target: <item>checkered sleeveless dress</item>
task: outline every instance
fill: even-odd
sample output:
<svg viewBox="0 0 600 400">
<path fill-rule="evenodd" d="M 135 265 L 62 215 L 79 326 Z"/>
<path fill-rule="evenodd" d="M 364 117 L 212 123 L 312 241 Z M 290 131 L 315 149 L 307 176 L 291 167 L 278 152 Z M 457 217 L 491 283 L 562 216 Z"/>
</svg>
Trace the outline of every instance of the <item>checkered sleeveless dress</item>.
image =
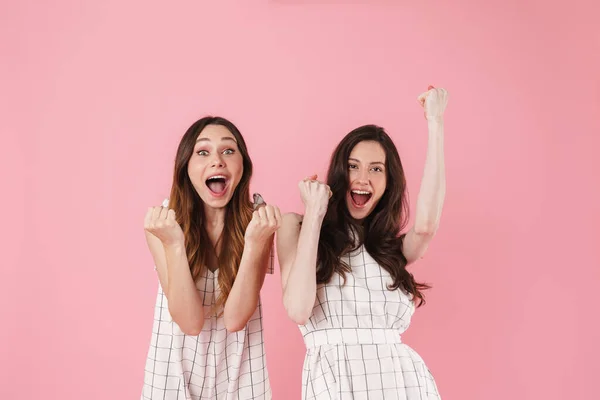
<svg viewBox="0 0 600 400">
<path fill-rule="evenodd" d="M 302 398 L 325 400 L 339 399 L 406 400 L 440 400 L 434 378 L 421 358 L 415 351 L 401 341 L 401 334 L 408 328 L 415 307 L 409 296 L 401 290 L 389 291 L 386 286 L 393 281 L 390 276 L 362 247 L 342 258 L 352 269 L 347 275 L 346 285 L 339 274 L 335 274 L 330 282 L 317 288 L 317 297 L 310 320 L 300 328 L 307 350 L 303 369 Z"/>
<path fill-rule="evenodd" d="M 205 319 L 202 331 L 198 336 L 185 335 L 169 314 L 167 298 L 159 284 L 155 306 L 153 330 L 145 367 L 144 381 L 141 400 L 200 400 L 204 399 L 219 400 L 270 400 L 272 396 L 266 362 L 263 333 L 261 300 L 245 328 L 237 332 L 228 332 L 225 327 L 223 316 L 217 318 L 214 312 L 210 312 L 220 293 L 218 285 L 218 270 L 212 272 L 205 268 L 195 285 L 203 298 L 205 315 L 212 315 Z M 268 273 L 273 274 L 274 256 L 272 248 Z M 256 193 L 254 199 L 255 206 L 265 201 Z M 168 200 L 165 200 L 164 206 L 168 205 Z"/>
</svg>

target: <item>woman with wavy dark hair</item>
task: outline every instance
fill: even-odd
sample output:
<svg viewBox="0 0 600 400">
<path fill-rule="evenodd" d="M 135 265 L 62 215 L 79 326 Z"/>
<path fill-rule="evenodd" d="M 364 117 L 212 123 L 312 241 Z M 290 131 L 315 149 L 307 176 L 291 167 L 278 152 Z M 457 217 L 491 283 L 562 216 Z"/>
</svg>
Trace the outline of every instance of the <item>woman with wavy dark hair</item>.
<svg viewBox="0 0 600 400">
<path fill-rule="evenodd" d="M 429 130 L 429 141 L 425 168 L 417 203 L 415 224 L 408 232 L 403 233 L 408 217 L 405 175 L 397 149 L 384 129 L 375 125 L 361 126 L 345 136 L 333 152 L 325 185 L 313 176 L 298 183 L 305 208 L 304 216 L 292 213 L 284 215 L 277 237 L 278 256 L 281 268 L 284 306 L 290 318 L 299 325 L 307 348 L 303 371 L 302 399 L 378 399 L 431 400 L 440 398 L 435 381 L 420 356 L 401 341 L 401 334 L 408 328 L 413 311 L 424 302 L 423 291 L 429 287 L 417 281 L 405 267 L 423 256 L 438 227 L 445 191 L 443 144 L 443 115 L 447 102 L 447 91 L 431 87 L 418 98 L 424 108 Z"/>
<path fill-rule="evenodd" d="M 262 326 L 262 312 L 259 294 L 267 272 L 272 273 L 272 253 L 274 233 L 280 225 L 281 217 L 278 207 L 265 204 L 260 195 L 254 194 L 254 205 L 250 198 L 250 185 L 252 165 L 243 137 L 233 123 L 221 117 L 205 117 L 194 123 L 184 135 L 177 150 L 171 194 L 162 206 L 149 208 L 145 220 L 146 239 L 154 261 L 160 284 L 155 307 L 154 326 L 146 363 L 142 399 L 180 400 L 203 399 L 271 399 L 271 390 L 266 365 Z"/>
</svg>

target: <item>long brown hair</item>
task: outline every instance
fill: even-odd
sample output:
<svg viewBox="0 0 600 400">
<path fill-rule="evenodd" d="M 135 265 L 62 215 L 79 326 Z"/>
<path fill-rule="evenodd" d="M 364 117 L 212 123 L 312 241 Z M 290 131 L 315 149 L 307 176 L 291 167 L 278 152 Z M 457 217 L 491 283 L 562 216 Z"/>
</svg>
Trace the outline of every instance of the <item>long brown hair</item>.
<svg viewBox="0 0 600 400">
<path fill-rule="evenodd" d="M 178 147 L 175 162 L 173 181 L 169 202 L 169 207 L 175 210 L 178 222 L 184 232 L 186 252 L 193 279 L 196 281 L 207 264 L 211 254 L 217 258 L 219 272 L 218 283 L 221 293 L 216 303 L 216 309 L 220 310 L 225 303 L 232 287 L 238 271 L 244 247 L 244 237 L 245 231 L 252 217 L 252 204 L 250 200 L 250 183 L 253 167 L 245 142 L 239 130 L 233 123 L 222 117 L 208 116 L 200 119 L 190 126 L 182 138 Z M 193 152 L 197 138 L 207 125 L 220 125 L 228 129 L 234 136 L 243 159 L 243 174 L 230 202 L 226 206 L 225 224 L 221 238 L 221 249 L 227 249 L 218 254 L 209 237 L 205 224 L 204 203 L 194 188 L 188 174 L 188 164 Z"/>
<path fill-rule="evenodd" d="M 402 289 L 419 300 L 418 305 L 424 304 L 423 290 L 428 289 L 428 285 L 416 282 L 412 274 L 406 270 L 407 260 L 402 251 L 402 247 L 405 234 L 401 234 L 408 221 L 408 202 L 405 176 L 399 154 L 392 140 L 382 127 L 374 125 L 365 125 L 355 129 L 344 137 L 333 152 L 327 176 L 327 183 L 331 189 L 332 193 L 322 227 L 318 249 L 318 258 L 317 283 L 326 283 L 330 281 L 334 273 L 339 273 L 345 279 L 350 267 L 341 260 L 341 256 L 357 249 L 363 243 L 366 250 L 391 276 L 394 281 L 388 286 L 389 290 Z M 362 141 L 374 141 L 381 145 L 386 155 L 386 189 L 373 211 L 362 221 L 354 220 L 349 213 L 346 202 L 346 197 L 349 187 L 348 159 L 354 147 Z"/>
</svg>

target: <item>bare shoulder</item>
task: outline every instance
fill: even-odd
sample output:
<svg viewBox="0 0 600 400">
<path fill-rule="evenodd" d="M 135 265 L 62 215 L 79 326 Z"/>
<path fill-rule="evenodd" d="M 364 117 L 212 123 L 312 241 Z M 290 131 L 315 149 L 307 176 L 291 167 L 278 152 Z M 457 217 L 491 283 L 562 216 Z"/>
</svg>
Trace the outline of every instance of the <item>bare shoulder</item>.
<svg viewBox="0 0 600 400">
<path fill-rule="evenodd" d="M 291 248 L 295 246 L 298 240 L 300 232 L 301 223 L 303 216 L 299 214 L 295 213 L 285 213 L 282 217 L 281 225 L 277 233 L 277 243 L 279 249 L 286 249 Z"/>
<path fill-rule="evenodd" d="M 303 219 L 303 215 L 292 212 L 288 213 L 285 213 L 282 217 L 282 226 L 292 227 L 293 226 L 300 226 Z"/>
</svg>

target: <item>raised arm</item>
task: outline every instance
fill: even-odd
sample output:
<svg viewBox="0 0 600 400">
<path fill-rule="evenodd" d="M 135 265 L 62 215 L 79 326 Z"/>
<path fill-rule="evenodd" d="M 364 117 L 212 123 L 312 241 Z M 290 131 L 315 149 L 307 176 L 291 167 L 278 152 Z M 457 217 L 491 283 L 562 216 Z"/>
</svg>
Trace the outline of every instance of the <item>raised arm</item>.
<svg viewBox="0 0 600 400">
<path fill-rule="evenodd" d="M 246 230 L 245 239 L 245 244 L 240 265 L 234 284 L 225 304 L 224 317 L 226 329 L 231 332 L 241 330 L 252 316 L 258 304 L 260 291 L 263 285 L 265 276 L 270 260 L 270 254 L 273 247 L 274 234 L 281 224 L 281 216 L 278 208 L 271 205 L 262 206 L 253 213 L 253 217 Z"/>
<path fill-rule="evenodd" d="M 428 145 L 425 165 L 419 193 L 417 199 L 415 223 L 406 235 L 403 242 L 403 252 L 409 264 L 414 262 L 423 257 L 426 252 L 430 242 L 438 228 L 442 212 L 446 188 L 444 158 L 444 124 L 443 115 L 447 102 L 447 93 L 445 89 L 438 89 L 431 87 L 428 91 L 420 95 L 418 99 L 424 107 L 425 115 L 428 126 Z"/>
<path fill-rule="evenodd" d="M 305 217 L 292 213 L 284 215 L 281 227 L 277 235 L 277 251 L 281 272 L 284 306 L 288 315 L 295 323 L 302 325 L 307 322 L 312 312 L 316 298 L 316 271 L 318 247 L 321 227 L 327 208 L 327 204 L 331 193 L 328 186 L 320 182 L 306 179 L 298 184 L 305 207 Z"/>
<path fill-rule="evenodd" d="M 145 220 L 145 230 L 147 242 L 154 261 L 162 288 L 168 300 L 169 311 L 173 319 L 185 334 L 192 335 L 197 335 L 201 332 L 204 321 L 204 311 L 202 299 L 197 289 L 190 270 L 186 252 L 183 232 L 177 222 L 174 210 L 170 210 L 166 207 L 153 207 L 148 210 Z"/>
</svg>

